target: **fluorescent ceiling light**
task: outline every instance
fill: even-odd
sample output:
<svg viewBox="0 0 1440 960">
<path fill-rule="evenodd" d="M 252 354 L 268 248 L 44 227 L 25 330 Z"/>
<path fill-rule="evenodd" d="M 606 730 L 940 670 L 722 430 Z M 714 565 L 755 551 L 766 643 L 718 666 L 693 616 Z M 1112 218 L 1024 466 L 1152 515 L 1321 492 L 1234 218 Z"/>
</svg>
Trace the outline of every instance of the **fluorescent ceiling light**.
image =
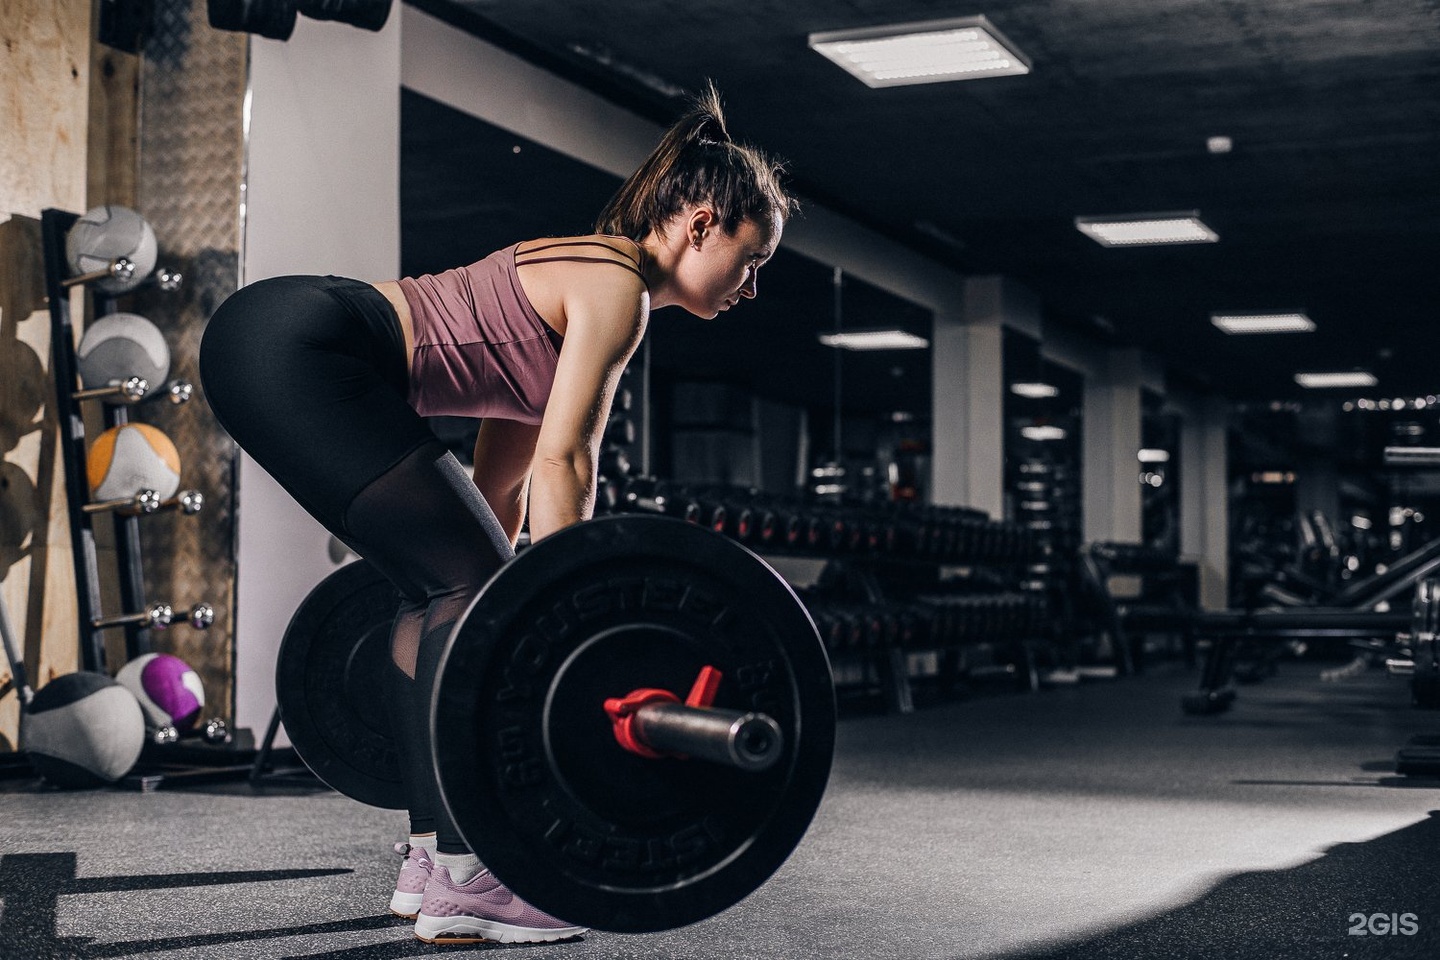
<svg viewBox="0 0 1440 960">
<path fill-rule="evenodd" d="M 1048 398 L 1057 396 L 1059 392 L 1058 387 L 1050 384 L 1038 382 L 1018 382 L 1011 385 L 1011 391 L 1020 396 L 1035 399 Z"/>
<path fill-rule="evenodd" d="M 861 351 L 922 349 L 929 346 L 929 341 L 923 338 L 899 329 L 871 329 L 819 335 L 819 339 L 822 344 L 835 348 Z"/>
<path fill-rule="evenodd" d="M 1021 429 L 1021 435 L 1027 439 L 1040 441 L 1063 440 L 1067 435 L 1066 430 L 1057 426 L 1044 425 L 1040 426 L 1026 426 Z"/>
<path fill-rule="evenodd" d="M 1257 334 L 1313 332 L 1316 326 L 1304 313 L 1275 313 L 1273 314 L 1212 314 L 1210 322 L 1227 334 Z"/>
<path fill-rule="evenodd" d="M 1140 463 L 1167 463 L 1170 459 L 1170 452 L 1162 449 L 1139 449 L 1137 456 Z"/>
<path fill-rule="evenodd" d="M 873 88 L 1029 73 L 1030 61 L 983 16 L 890 25 L 870 28 L 813 33 L 807 38 L 810 47 Z"/>
<path fill-rule="evenodd" d="M 1371 373 L 1356 371 L 1348 372 L 1316 372 L 1296 373 L 1293 378 L 1301 387 L 1312 388 L 1368 387 L 1377 385 L 1376 378 Z"/>
<path fill-rule="evenodd" d="M 1080 231 L 1104 246 L 1167 245 L 1217 242 L 1219 236 L 1200 220 L 1197 211 L 1175 213 L 1141 214 L 1105 217 L 1075 217 L 1075 225 Z"/>
<path fill-rule="evenodd" d="M 1384 464 L 1389 465 L 1418 465 L 1435 466 L 1440 465 L 1440 448 L 1432 447 L 1412 447 L 1386 446 L 1384 450 Z"/>
</svg>

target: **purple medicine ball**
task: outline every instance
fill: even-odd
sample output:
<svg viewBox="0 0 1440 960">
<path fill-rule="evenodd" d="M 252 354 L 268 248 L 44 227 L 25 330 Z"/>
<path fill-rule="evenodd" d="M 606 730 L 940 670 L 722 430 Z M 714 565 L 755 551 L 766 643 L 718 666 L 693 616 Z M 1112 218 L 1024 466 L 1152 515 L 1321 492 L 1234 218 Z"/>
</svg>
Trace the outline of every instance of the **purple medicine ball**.
<svg viewBox="0 0 1440 960">
<path fill-rule="evenodd" d="M 179 658 L 166 654 L 145 654 L 132 661 L 121 670 L 116 679 L 135 694 L 145 712 L 147 724 L 152 727 L 172 725 L 179 729 L 187 729 L 193 725 L 204 707 L 204 691 L 198 676 L 189 665 Z"/>
</svg>

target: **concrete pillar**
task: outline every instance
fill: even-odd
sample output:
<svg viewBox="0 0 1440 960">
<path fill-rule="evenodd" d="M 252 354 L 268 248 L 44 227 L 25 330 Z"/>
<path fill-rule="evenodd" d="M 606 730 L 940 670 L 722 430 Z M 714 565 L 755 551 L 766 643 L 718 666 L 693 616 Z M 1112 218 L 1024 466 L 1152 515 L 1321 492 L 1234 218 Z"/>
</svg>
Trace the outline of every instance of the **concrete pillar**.
<svg viewBox="0 0 1440 960">
<path fill-rule="evenodd" d="M 1137 454 L 1142 442 L 1142 390 L 1145 379 L 1144 358 L 1138 349 L 1131 348 L 1109 351 L 1103 364 L 1086 379 L 1083 404 L 1082 486 L 1083 490 L 1083 534 L 1086 541 L 1107 540 L 1139 543 L 1142 537 L 1142 505 Z"/>
<path fill-rule="evenodd" d="M 932 346 L 933 384 L 931 497 L 936 504 L 973 506 L 999 516 L 1003 513 L 1003 451 L 1001 326 L 997 324 L 969 325 L 959 316 L 936 314 Z"/>
<path fill-rule="evenodd" d="M 1296 469 L 1295 504 L 1297 510 L 1307 516 L 1317 512 L 1322 513 L 1334 526 L 1340 524 L 1340 477 L 1338 465 L 1331 456 L 1307 456 L 1299 462 Z M 1296 431 L 1300 446 L 1313 450 L 1332 450 L 1340 443 L 1337 419 L 1339 411 L 1334 405 L 1315 408 L 1307 408 L 1296 415 Z"/>
<path fill-rule="evenodd" d="M 1338 465 L 1331 459 L 1320 457 L 1311 457 L 1303 460 L 1297 465 L 1295 492 L 1296 511 L 1308 515 L 1318 511 L 1334 524 L 1340 523 L 1340 479 Z"/>
<path fill-rule="evenodd" d="M 1222 398 L 1209 397 L 1182 404 L 1180 471 L 1182 475 L 1180 512 L 1182 556 L 1197 562 L 1200 575 L 1200 602 L 1203 609 L 1223 609 L 1228 606 L 1229 534 L 1228 443 L 1228 406 Z"/>
<path fill-rule="evenodd" d="M 1013 281 L 997 275 L 969 278 L 958 310 L 937 310 L 932 344 L 933 386 L 932 491 L 935 504 L 974 506 L 998 518 L 1004 516 L 1004 424 L 1003 331 L 1007 326 L 1040 337 L 1040 306 L 1034 294 Z"/>
</svg>

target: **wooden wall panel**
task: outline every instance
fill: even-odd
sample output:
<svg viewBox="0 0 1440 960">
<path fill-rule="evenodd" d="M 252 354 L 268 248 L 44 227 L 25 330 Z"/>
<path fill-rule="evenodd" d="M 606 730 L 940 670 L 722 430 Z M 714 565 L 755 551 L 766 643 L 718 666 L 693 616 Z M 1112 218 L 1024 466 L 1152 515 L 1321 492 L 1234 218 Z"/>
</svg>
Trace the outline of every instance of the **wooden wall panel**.
<svg viewBox="0 0 1440 960">
<path fill-rule="evenodd" d="M 43 308 L 37 218 L 43 208 L 82 209 L 86 201 L 91 0 L 8 0 L 0 26 L 0 161 L 0 303 L 0 491 L 0 590 L 21 643 L 33 686 L 77 668 L 78 652 L 74 580 L 49 376 L 49 322 Z M 0 750 L 13 748 L 18 726 L 18 699 L 10 681 L 10 665 L 0 655 Z"/>
</svg>

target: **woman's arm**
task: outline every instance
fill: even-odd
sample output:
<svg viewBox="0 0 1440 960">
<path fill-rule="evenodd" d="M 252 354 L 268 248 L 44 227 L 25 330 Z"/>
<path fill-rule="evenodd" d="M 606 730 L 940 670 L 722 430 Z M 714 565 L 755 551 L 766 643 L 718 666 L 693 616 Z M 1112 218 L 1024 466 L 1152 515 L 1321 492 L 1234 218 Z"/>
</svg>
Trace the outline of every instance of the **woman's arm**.
<svg viewBox="0 0 1440 960">
<path fill-rule="evenodd" d="M 593 512 L 598 458 L 602 437 L 619 377 L 642 337 L 648 312 L 648 295 L 639 277 L 619 275 L 579 290 L 566 303 L 567 329 L 552 389 L 536 444 L 530 492 L 530 530 L 534 541 L 562 528 L 590 517 Z"/>
<path fill-rule="evenodd" d="M 474 482 L 498 519 L 513 547 L 524 521 L 530 473 L 540 426 L 496 419 L 485 419 L 481 423 L 474 451 Z"/>
</svg>

